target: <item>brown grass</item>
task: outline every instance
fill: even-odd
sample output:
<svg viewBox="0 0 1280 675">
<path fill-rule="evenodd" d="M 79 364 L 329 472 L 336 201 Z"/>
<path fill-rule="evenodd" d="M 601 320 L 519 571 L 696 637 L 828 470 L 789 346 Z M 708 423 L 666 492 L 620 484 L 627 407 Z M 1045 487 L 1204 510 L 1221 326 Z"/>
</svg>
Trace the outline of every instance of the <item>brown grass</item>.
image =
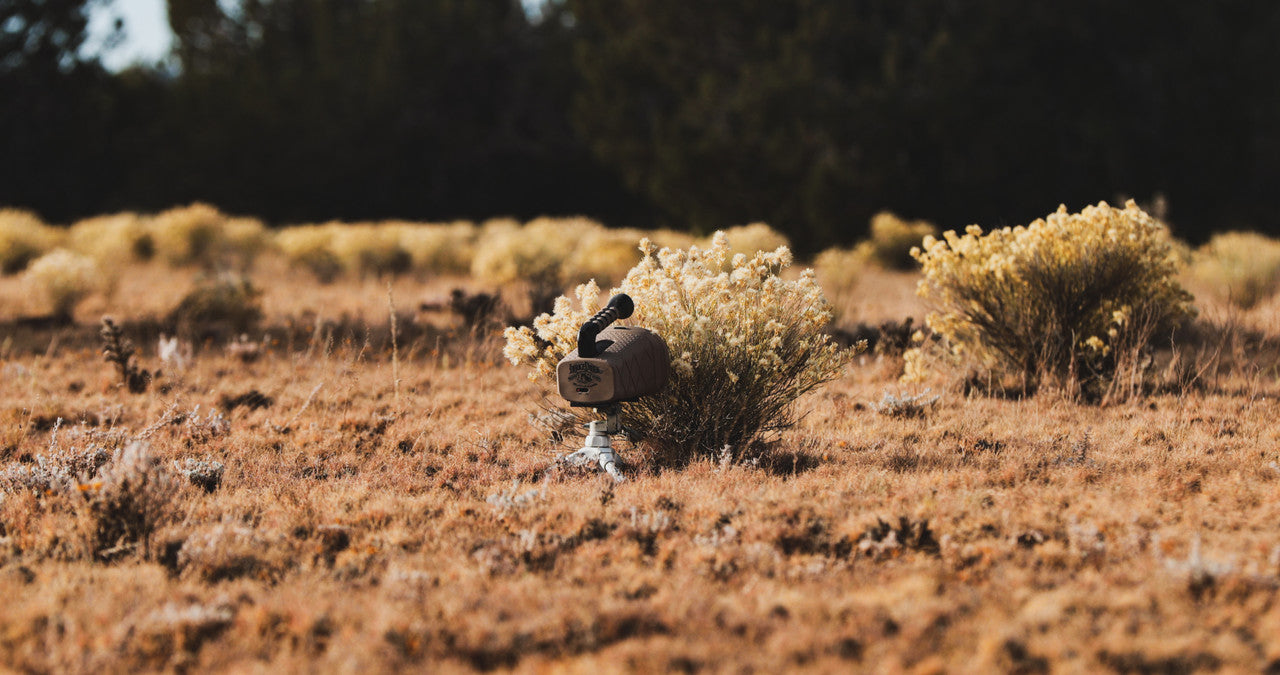
<svg viewBox="0 0 1280 675">
<path fill-rule="evenodd" d="M 388 286 L 375 279 L 322 286 L 267 259 L 253 276 L 266 314 L 255 357 L 206 342 L 183 371 L 155 355 L 157 322 L 195 281 L 190 273 L 143 265 L 125 274 L 114 296 L 82 304 L 73 327 L 20 326 L 23 292 L 13 279 L 1 279 L 0 470 L 31 465 L 51 452 L 142 437 L 180 484 L 155 532 L 104 561 L 97 555 L 88 490 L 10 492 L 0 503 L 0 665 L 33 672 L 210 671 L 615 671 L 1116 672 L 1120 673 L 1253 672 L 1280 668 L 1280 440 L 1274 304 L 1242 314 L 1209 308 L 1219 328 L 1192 336 L 1211 375 L 1124 404 L 1085 407 L 1046 395 L 1019 400 L 964 396 L 954 387 L 920 417 L 895 418 L 875 409 L 885 392 L 914 393 L 895 382 L 902 364 L 894 355 L 863 355 L 844 377 L 802 401 L 802 424 L 762 456 L 725 456 L 672 472 L 630 465 L 628 482 L 615 486 L 601 475 L 548 471 L 554 456 L 567 450 L 529 420 L 543 391 L 500 360 L 494 336 L 468 330 L 456 317 L 413 310 L 462 282 L 396 280 L 399 401 L 387 321 Z M 853 298 L 837 299 L 848 321 L 875 323 L 915 315 L 911 275 L 869 273 Z M 145 393 L 129 394 L 97 353 L 97 319 L 109 311 L 133 334 L 142 367 L 163 372 Z M 221 485 L 211 492 L 186 482 L 173 463 L 188 460 L 224 463 Z M 230 422 L 224 431 L 208 420 L 215 408 Z"/>
</svg>

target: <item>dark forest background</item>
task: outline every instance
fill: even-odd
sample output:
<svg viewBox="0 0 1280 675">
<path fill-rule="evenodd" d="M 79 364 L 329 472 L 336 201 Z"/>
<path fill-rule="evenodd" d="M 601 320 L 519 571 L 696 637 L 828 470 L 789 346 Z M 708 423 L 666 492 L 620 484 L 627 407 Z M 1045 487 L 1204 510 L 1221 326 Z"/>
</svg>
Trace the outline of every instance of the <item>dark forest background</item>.
<svg viewBox="0 0 1280 675">
<path fill-rule="evenodd" d="M 700 230 L 762 220 L 789 234 L 802 250 L 862 237 L 870 215 L 883 208 L 950 227 L 1024 223 L 1065 203 L 1074 210 L 1102 199 L 1168 197 L 1170 223 L 1192 241 L 1227 227 L 1280 232 L 1274 206 L 1280 179 L 1280 3 L 1268 1 L 1074 0 L 1068 3 L 1015 0 L 573 0 L 548 3 L 532 18 L 516 0 L 168 0 L 176 53 L 166 66 L 111 73 L 82 52 L 89 0 L 0 0 L 0 204 L 30 208 L 55 223 L 115 210 L 153 211 L 196 200 L 277 223 L 345 219 L 477 219 L 496 215 L 586 214 L 613 225 L 670 226 Z"/>
</svg>

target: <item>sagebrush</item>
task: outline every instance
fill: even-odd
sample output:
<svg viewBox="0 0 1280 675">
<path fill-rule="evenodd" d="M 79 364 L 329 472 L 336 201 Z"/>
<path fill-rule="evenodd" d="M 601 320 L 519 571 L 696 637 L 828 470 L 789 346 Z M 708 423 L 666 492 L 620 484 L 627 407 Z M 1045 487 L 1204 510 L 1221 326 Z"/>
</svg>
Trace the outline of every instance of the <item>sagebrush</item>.
<svg viewBox="0 0 1280 675">
<path fill-rule="evenodd" d="M 912 249 L 921 246 L 924 238 L 938 235 L 938 228 L 930 222 L 922 220 L 908 221 L 890 212 L 880 212 L 873 217 L 870 224 L 870 238 L 859 244 L 855 249 L 866 261 L 888 269 L 909 270 L 917 266 L 911 254 Z"/>
<path fill-rule="evenodd" d="M 35 214 L 25 210 L 0 208 L 0 273 L 11 274 L 22 271 L 29 263 L 58 245 L 62 237 L 61 232 L 45 224 Z"/>
<path fill-rule="evenodd" d="M 1228 232 L 1215 235 L 1202 247 L 1193 254 L 1192 272 L 1196 279 L 1233 304 L 1243 309 L 1250 309 L 1273 296 L 1280 287 L 1280 241 L 1252 232 Z"/>
<path fill-rule="evenodd" d="M 43 296 L 50 312 L 57 317 L 70 317 L 77 304 L 91 294 L 105 286 L 98 264 L 90 257 L 59 248 L 31 262 L 24 275 L 37 293 Z"/>
<path fill-rule="evenodd" d="M 1166 227 L 1129 201 L 1122 210 L 1102 203 L 1072 214 L 1063 205 L 1053 214 L 1027 225 L 984 232 L 978 225 L 970 226 L 962 236 L 950 231 L 940 240 L 929 237 L 913 253 L 924 269 L 917 291 L 935 310 L 926 318 L 930 328 L 944 338 L 952 356 L 981 371 L 1016 376 L 1030 388 L 1050 380 L 1094 395 L 1111 383 L 1122 368 L 1143 368 L 1141 353 L 1155 336 L 1192 315 L 1191 297 L 1177 281 L 1180 264 Z M 923 347 L 908 352 L 908 378 L 923 377 Z"/>
<path fill-rule="evenodd" d="M 637 306 L 631 323 L 653 330 L 667 342 L 671 355 L 671 381 L 662 393 L 623 405 L 622 423 L 643 439 L 659 463 L 672 464 L 719 453 L 725 445 L 742 448 L 769 437 L 793 424 L 793 405 L 798 397 L 839 375 L 848 353 L 829 341 L 822 329 L 831 320 L 831 310 L 810 269 L 791 281 L 780 275 L 793 261 L 787 248 L 729 257 L 730 247 L 724 234 L 716 234 L 706 250 L 693 245 L 687 250 L 658 249 L 646 239 L 641 245 L 644 257 L 614 291 L 629 293 Z M 514 363 L 532 365 L 534 378 L 552 379 L 556 363 L 575 348 L 578 329 L 601 305 L 601 292 L 593 282 L 577 287 L 578 308 L 562 295 L 553 312 L 535 318 L 534 327 L 508 328 L 505 355 Z"/>
</svg>

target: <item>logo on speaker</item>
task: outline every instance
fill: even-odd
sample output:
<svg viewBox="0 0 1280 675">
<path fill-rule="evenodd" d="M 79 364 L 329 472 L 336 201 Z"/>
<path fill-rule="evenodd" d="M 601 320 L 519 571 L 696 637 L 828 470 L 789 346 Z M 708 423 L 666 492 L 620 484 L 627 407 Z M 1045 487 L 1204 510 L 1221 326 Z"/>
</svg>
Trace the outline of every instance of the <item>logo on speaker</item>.
<svg viewBox="0 0 1280 675">
<path fill-rule="evenodd" d="M 594 386 L 600 382 L 603 370 L 592 363 L 584 362 L 570 364 L 568 379 L 575 387 L 589 388 Z"/>
</svg>

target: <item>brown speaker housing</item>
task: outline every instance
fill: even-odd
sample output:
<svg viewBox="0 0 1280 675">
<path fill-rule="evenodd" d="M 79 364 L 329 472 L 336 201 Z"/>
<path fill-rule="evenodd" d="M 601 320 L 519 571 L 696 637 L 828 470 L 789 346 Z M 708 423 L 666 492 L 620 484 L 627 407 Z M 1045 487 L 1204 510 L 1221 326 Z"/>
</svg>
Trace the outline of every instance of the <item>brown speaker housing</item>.
<svg viewBox="0 0 1280 675">
<path fill-rule="evenodd" d="M 668 348 L 662 338 L 646 329 L 637 327 L 612 326 L 599 332 L 595 339 L 595 356 L 582 357 L 576 348 L 557 365 L 557 378 L 559 394 L 574 406 L 597 407 L 631 400 L 658 392 L 666 385 L 669 378 L 670 360 Z"/>
</svg>

